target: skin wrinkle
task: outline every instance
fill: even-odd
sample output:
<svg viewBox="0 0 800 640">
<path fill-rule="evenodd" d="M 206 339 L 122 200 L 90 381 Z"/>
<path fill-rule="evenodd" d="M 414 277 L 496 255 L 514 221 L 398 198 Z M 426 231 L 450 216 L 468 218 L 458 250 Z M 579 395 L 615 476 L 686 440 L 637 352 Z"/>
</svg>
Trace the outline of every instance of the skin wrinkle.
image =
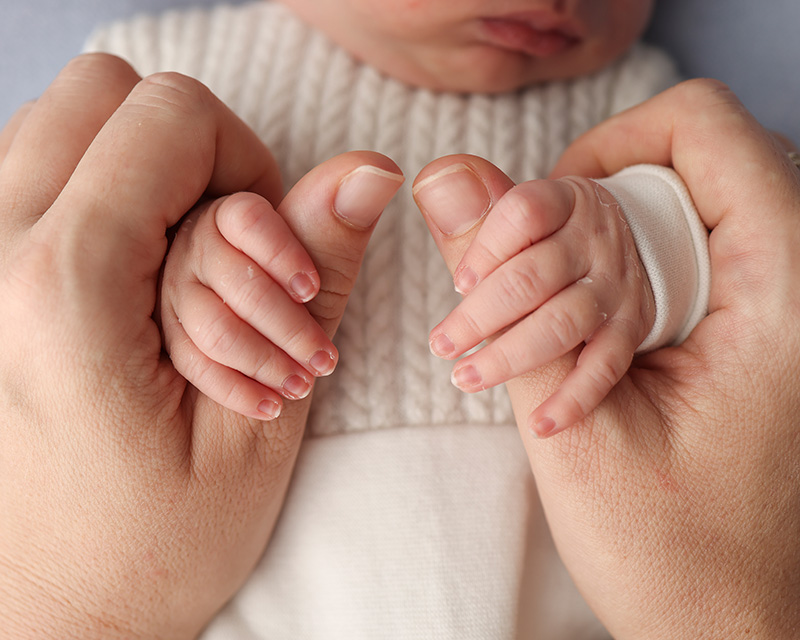
<svg viewBox="0 0 800 640">
<path fill-rule="evenodd" d="M 628 269 L 632 271 L 637 279 L 641 281 L 644 294 L 643 297 L 645 307 L 642 309 L 643 317 L 648 318 L 653 317 L 655 313 L 654 297 L 648 280 L 642 272 L 641 262 L 638 255 L 634 255 L 630 253 L 630 243 L 624 243 L 625 257 L 625 261 Z M 620 205 L 610 193 L 595 181 L 591 181 L 594 189 L 597 200 L 603 207 L 613 210 L 616 214 L 625 228 L 629 228 L 628 222 Z"/>
</svg>

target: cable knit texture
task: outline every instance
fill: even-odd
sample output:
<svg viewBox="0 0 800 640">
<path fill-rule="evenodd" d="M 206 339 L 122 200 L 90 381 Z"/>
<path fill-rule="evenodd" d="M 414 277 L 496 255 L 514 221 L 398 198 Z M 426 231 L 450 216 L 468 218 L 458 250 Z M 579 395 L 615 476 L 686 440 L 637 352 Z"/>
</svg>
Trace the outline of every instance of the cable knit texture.
<svg viewBox="0 0 800 640">
<path fill-rule="evenodd" d="M 305 26 L 282 6 L 268 1 L 249 5 L 170 13 L 158 18 L 142 17 L 97 31 L 87 48 L 115 53 L 129 60 L 142 75 L 164 70 L 178 71 L 203 81 L 260 135 L 278 159 L 288 187 L 317 164 L 345 150 L 372 149 L 390 156 L 412 178 L 431 159 L 450 153 L 471 153 L 490 159 L 516 181 L 544 177 L 570 141 L 613 113 L 641 101 L 677 80 L 671 63 L 657 51 L 640 45 L 612 67 L 589 77 L 543 85 L 501 95 L 458 95 L 411 88 L 358 62 L 319 33 Z M 361 272 L 336 340 L 342 359 L 335 375 L 318 383 L 309 428 L 311 436 L 421 424 L 510 424 L 514 419 L 503 387 L 467 396 L 449 384 L 450 364 L 429 355 L 427 334 L 458 302 L 450 277 L 405 185 L 384 213 L 368 249 Z"/>
</svg>

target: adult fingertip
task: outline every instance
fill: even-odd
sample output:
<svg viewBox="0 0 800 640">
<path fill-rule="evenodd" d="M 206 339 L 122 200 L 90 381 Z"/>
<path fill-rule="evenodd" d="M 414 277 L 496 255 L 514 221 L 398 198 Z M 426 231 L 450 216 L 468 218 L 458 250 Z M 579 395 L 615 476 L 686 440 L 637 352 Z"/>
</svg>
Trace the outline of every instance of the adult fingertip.
<svg viewBox="0 0 800 640">
<path fill-rule="evenodd" d="M 457 163 L 448 166 L 418 181 L 414 186 L 412 192 L 419 208 L 433 223 L 444 236 L 459 236 L 475 226 L 487 213 L 492 203 L 491 196 L 487 187 L 472 167 L 464 163 Z"/>
<path fill-rule="evenodd" d="M 333 210 L 336 215 L 350 225 L 359 229 L 368 229 L 375 223 L 385 207 L 394 196 L 404 181 L 404 175 L 371 165 L 362 165 L 349 172 L 340 183 L 333 202 Z"/>
</svg>

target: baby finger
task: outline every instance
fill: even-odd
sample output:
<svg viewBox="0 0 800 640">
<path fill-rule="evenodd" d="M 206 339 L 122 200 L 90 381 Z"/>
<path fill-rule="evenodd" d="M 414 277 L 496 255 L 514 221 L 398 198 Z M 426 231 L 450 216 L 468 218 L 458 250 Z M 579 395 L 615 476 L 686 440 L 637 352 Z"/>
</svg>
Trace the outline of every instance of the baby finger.
<svg viewBox="0 0 800 640">
<path fill-rule="evenodd" d="M 572 213 L 575 205 L 575 191 L 569 183 L 559 181 L 537 180 L 519 184 L 506 193 L 492 209 L 454 272 L 454 282 L 456 290 L 463 294 L 469 293 L 494 270 L 526 249 L 553 234 L 564 225 Z"/>
<path fill-rule="evenodd" d="M 197 275 L 202 283 L 213 290 L 238 317 L 295 361 L 302 364 L 309 373 L 315 376 L 329 375 L 333 370 L 338 358 L 338 352 L 328 336 L 311 316 L 306 307 L 287 295 L 283 287 L 249 257 L 231 246 L 222 238 L 218 236 L 218 242 L 208 243 L 201 257 Z"/>
<path fill-rule="evenodd" d="M 458 357 L 481 342 L 526 317 L 562 291 L 571 286 L 585 275 L 590 266 L 585 253 L 576 253 L 570 245 L 553 237 L 537 244 L 512 258 L 492 273 L 461 301 L 455 309 L 438 325 L 430 332 L 430 350 L 439 357 L 452 358 Z"/>
<path fill-rule="evenodd" d="M 271 420 L 279 417 L 283 404 L 281 397 L 274 391 L 238 371 L 225 366 L 206 356 L 180 327 L 175 327 L 170 333 L 173 337 L 168 348 L 173 364 L 178 372 L 203 394 L 215 402 L 230 410 L 249 417 L 261 420 Z"/>
<path fill-rule="evenodd" d="M 453 384 L 463 391 L 474 392 L 500 384 L 522 374 L 538 368 L 566 354 L 579 345 L 596 331 L 608 317 L 602 301 L 598 301 L 596 288 L 580 280 L 558 294 L 535 311 L 475 353 L 464 358 L 455 365 L 451 377 Z"/>
<path fill-rule="evenodd" d="M 307 396 L 311 389 L 311 376 L 301 365 L 239 317 L 212 291 L 200 284 L 187 284 L 186 300 L 190 302 L 177 309 L 176 314 L 188 337 L 205 356 L 225 367 L 235 370 L 290 399 L 299 399 Z M 194 384 L 194 380 L 187 378 Z"/>
<path fill-rule="evenodd" d="M 576 366 L 567 376 L 554 394 L 532 412 L 528 422 L 529 428 L 539 437 L 547 437 L 555 434 L 586 418 L 606 397 L 621 380 L 629 368 L 640 337 L 623 323 L 611 321 L 600 328 L 589 340 L 579 356 Z"/>
<path fill-rule="evenodd" d="M 265 272 L 281 285 L 286 292 L 299 302 L 304 303 L 314 298 L 319 291 L 320 277 L 312 260 L 305 249 L 270 203 L 260 196 L 250 193 L 238 193 L 220 201 L 215 216 L 218 230 L 230 244 L 249 257 Z"/>
</svg>

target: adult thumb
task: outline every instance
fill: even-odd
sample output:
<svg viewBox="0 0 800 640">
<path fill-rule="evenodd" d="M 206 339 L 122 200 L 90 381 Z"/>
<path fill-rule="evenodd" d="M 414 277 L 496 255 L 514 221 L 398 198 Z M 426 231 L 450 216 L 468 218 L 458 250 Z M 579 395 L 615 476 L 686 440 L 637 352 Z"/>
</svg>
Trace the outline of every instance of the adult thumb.
<svg viewBox="0 0 800 640">
<path fill-rule="evenodd" d="M 413 194 L 439 250 L 452 274 L 475 236 L 484 218 L 491 208 L 515 183 L 493 164 L 477 156 L 465 155 L 450 155 L 436 160 L 425 166 L 414 181 Z"/>
</svg>

